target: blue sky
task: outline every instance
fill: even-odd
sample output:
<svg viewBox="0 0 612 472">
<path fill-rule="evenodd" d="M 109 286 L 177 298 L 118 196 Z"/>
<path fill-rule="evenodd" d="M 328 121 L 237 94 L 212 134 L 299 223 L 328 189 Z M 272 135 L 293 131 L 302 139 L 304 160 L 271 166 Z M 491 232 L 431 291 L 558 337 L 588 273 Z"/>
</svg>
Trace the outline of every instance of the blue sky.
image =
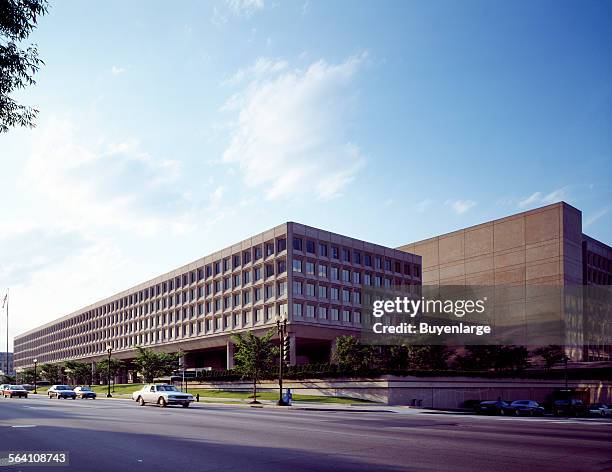
<svg viewBox="0 0 612 472">
<path fill-rule="evenodd" d="M 144 1 L 91 3 L 64 0 L 55 2 L 32 37 L 46 63 L 35 86 L 19 94 L 17 98 L 42 110 L 36 130 L 15 130 L 0 136 L 2 219 L 0 226 L 0 286 L 11 286 L 13 335 L 290 219 L 390 246 L 396 246 L 563 199 L 583 211 L 584 232 L 612 244 L 612 55 L 611 2 L 393 1 L 389 2 L 232 0 L 192 2 L 172 10 L 167 2 Z"/>
</svg>

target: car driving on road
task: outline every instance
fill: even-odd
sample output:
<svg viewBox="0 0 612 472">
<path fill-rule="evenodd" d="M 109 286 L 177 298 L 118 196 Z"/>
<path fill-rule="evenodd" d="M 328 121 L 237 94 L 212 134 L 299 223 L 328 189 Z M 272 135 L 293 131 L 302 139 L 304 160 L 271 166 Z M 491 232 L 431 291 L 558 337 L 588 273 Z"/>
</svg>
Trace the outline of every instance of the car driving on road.
<svg viewBox="0 0 612 472">
<path fill-rule="evenodd" d="M 76 394 L 77 398 L 84 399 L 96 399 L 97 395 L 94 391 L 92 391 L 90 387 L 86 386 L 79 386 L 73 389 Z"/>
<path fill-rule="evenodd" d="M 518 416 L 524 415 L 529 416 L 544 416 L 545 409 L 537 402 L 532 400 L 516 400 L 511 403 L 508 407 L 504 409 L 504 414 L 512 414 Z"/>
<path fill-rule="evenodd" d="M 504 414 L 505 412 L 504 410 L 508 408 L 510 405 L 509 403 L 501 400 L 495 401 L 483 401 L 474 407 L 475 412 L 481 414 L 491 414 L 495 415 Z"/>
<path fill-rule="evenodd" d="M 608 416 L 612 415 L 612 406 L 602 403 L 595 403 L 590 405 L 589 405 L 588 409 L 589 415 L 594 416 Z"/>
<path fill-rule="evenodd" d="M 14 398 L 12 397 L 27 398 L 28 396 L 28 392 L 23 386 L 19 385 L 7 385 L 2 391 L 2 395 L 6 398 Z"/>
<path fill-rule="evenodd" d="M 172 385 L 166 384 L 146 384 L 139 390 L 132 393 L 132 398 L 139 403 L 140 407 L 148 403 L 156 404 L 161 407 L 165 407 L 168 405 L 175 405 L 179 404 L 186 409 L 194 399 L 192 395 L 182 392 Z"/>
<path fill-rule="evenodd" d="M 52 385 L 47 392 L 49 398 L 55 398 L 59 399 L 63 398 L 65 399 L 69 398 L 76 399 L 76 394 L 74 390 L 70 386 L 66 385 Z"/>
</svg>

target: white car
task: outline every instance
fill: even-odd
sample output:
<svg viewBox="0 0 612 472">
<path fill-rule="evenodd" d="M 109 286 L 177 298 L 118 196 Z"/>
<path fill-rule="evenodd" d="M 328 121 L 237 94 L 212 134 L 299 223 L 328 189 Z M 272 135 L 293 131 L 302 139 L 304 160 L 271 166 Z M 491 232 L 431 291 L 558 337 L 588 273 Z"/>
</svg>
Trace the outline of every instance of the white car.
<svg viewBox="0 0 612 472">
<path fill-rule="evenodd" d="M 148 403 L 156 404 L 161 407 L 165 407 L 168 405 L 180 405 L 185 408 L 189 407 L 190 403 L 194 401 L 193 396 L 187 393 L 183 393 L 174 386 L 167 384 L 145 384 L 141 389 L 132 393 L 132 398 L 139 403 L 141 407 Z"/>
<path fill-rule="evenodd" d="M 58 399 L 65 398 L 63 399 L 72 398 L 74 401 L 76 398 L 76 394 L 74 390 L 70 386 L 66 385 L 52 385 L 47 392 L 49 399 L 54 397 Z"/>
<path fill-rule="evenodd" d="M 77 397 L 81 399 L 88 399 L 86 398 L 96 399 L 96 393 L 91 390 L 92 389 L 87 386 L 79 386 L 75 388 L 74 389 L 74 393 L 75 391 Z"/>
</svg>

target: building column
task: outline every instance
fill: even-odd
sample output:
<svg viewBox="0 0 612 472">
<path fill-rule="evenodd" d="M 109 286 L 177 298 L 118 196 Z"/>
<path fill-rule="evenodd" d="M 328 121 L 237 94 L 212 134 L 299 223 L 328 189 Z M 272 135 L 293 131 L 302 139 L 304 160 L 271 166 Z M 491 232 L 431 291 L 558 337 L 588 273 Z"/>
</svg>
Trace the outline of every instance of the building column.
<svg viewBox="0 0 612 472">
<path fill-rule="evenodd" d="M 233 368 L 234 366 L 234 345 L 231 341 L 227 341 L 226 346 L 226 367 L 228 370 Z"/>
</svg>

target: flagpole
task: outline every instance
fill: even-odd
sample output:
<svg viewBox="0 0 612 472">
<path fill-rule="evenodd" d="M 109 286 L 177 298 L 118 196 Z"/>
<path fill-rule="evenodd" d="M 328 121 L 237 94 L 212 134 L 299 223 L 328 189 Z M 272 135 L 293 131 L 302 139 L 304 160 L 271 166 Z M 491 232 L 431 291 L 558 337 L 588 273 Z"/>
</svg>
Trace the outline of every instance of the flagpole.
<svg viewBox="0 0 612 472">
<path fill-rule="evenodd" d="M 6 363 L 5 364 L 6 374 L 8 377 L 9 373 L 9 336 L 8 332 L 9 326 L 9 288 L 7 288 L 7 292 L 5 297 L 4 300 L 6 304 L 6 355 L 5 359 Z"/>
</svg>

